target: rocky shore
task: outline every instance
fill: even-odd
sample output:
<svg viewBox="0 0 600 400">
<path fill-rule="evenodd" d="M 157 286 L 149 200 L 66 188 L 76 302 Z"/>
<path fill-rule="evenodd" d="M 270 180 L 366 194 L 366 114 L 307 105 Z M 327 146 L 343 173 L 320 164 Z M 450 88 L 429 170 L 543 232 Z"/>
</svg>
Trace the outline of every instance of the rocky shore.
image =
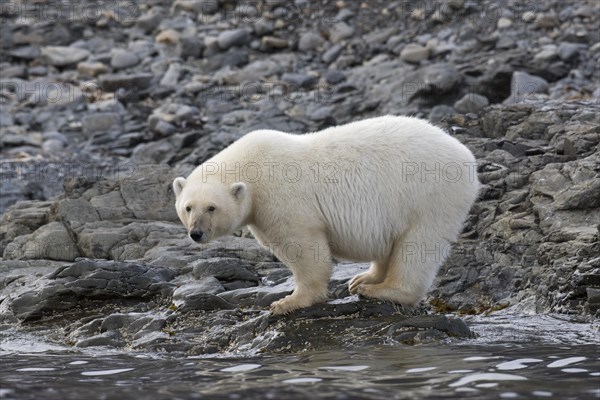
<svg viewBox="0 0 600 400">
<path fill-rule="evenodd" d="M 600 317 L 600 72 L 599 5 L 594 1 L 418 1 L 307 1 L 156 0 L 145 2 L 13 2 L 0 5 L 0 152 L 2 156 L 0 188 L 0 321 L 11 332 L 34 332 L 54 341 L 79 347 L 97 346 L 201 354 L 224 352 L 277 352 L 324 348 L 361 341 L 415 344 L 473 335 L 459 316 L 508 308 L 521 313 L 565 313 L 588 319 Z M 428 118 L 467 145 L 477 157 L 482 192 L 428 297 L 418 308 L 410 309 L 349 296 L 346 281 L 367 264 L 336 264 L 329 302 L 280 319 L 268 314 L 268 304 L 288 294 L 293 286 L 289 270 L 245 232 L 201 247 L 192 243 L 176 217 L 171 182 L 248 132 L 262 127 L 300 133 L 387 113 Z"/>
</svg>

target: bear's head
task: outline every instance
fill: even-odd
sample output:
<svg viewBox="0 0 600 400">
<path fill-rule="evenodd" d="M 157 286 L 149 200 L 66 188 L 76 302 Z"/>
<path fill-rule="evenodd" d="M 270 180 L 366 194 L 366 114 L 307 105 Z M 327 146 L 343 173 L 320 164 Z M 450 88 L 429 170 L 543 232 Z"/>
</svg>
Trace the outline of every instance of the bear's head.
<svg viewBox="0 0 600 400">
<path fill-rule="evenodd" d="M 210 182 L 196 182 L 196 179 L 190 177 L 186 179 L 178 176 L 173 182 L 173 187 L 176 197 L 176 210 L 179 217 L 186 228 L 191 239 L 198 243 L 205 243 L 219 237 L 231 234 L 246 224 L 250 207 L 250 198 L 246 184 L 242 182 L 228 183 L 214 181 Z"/>
</svg>

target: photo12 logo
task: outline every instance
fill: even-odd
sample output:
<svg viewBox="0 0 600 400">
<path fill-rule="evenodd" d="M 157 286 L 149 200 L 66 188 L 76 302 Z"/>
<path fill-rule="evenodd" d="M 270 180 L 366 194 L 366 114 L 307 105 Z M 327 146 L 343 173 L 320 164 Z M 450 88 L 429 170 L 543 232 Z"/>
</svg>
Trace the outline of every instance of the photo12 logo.
<svg viewBox="0 0 600 400">
<path fill-rule="evenodd" d="M 93 1 L 85 2 L 77 0 L 71 1 L 34 1 L 30 2 L 12 1 L 0 1 L 0 23 L 14 22 L 21 23 L 29 23 L 71 21 L 82 21 L 93 22 L 105 18 L 111 19 L 122 24 L 132 23 L 138 19 L 140 15 L 140 9 L 138 1 L 128 0 L 100 1 Z"/>
<path fill-rule="evenodd" d="M 6 162 L 0 163 L 0 182 L 4 182 L 16 179 L 38 182 L 42 184 L 50 182 L 58 182 L 66 179 L 75 178 L 82 178 L 90 181 L 109 180 L 119 180 L 132 178 L 136 175 L 138 168 L 137 164 L 130 162 L 120 162 L 115 165 L 103 165 L 92 162 L 67 162 L 57 163 L 53 162 L 49 163 L 35 162 L 28 161 L 26 162 Z"/>
<path fill-rule="evenodd" d="M 107 91 L 102 89 L 99 83 L 94 81 L 72 82 L 63 82 L 44 80 L 27 81 L 6 79 L 0 82 L 0 94 L 5 97 L 14 99 L 16 101 L 26 101 L 30 104 L 46 105 L 55 104 L 67 104 L 79 101 L 84 101 L 88 103 L 94 103 L 101 100 L 111 100 L 115 102 L 126 99 L 128 100 L 137 98 L 138 89 L 134 87 L 120 88 L 114 91 Z"/>
<path fill-rule="evenodd" d="M 255 162 L 241 163 L 237 162 L 228 164 L 223 162 L 219 163 L 208 161 L 201 165 L 202 181 L 205 184 L 212 176 L 222 182 L 227 182 L 228 177 L 235 181 L 243 180 L 251 183 L 255 183 L 263 180 L 269 182 L 282 181 L 280 182 L 291 184 L 300 182 L 303 177 L 315 183 L 324 183 L 331 184 L 338 183 L 340 178 L 341 170 L 340 166 L 333 162 L 319 163 L 316 162 L 310 165 L 303 165 L 292 161 L 283 163 L 267 161 L 260 163 Z"/>
</svg>

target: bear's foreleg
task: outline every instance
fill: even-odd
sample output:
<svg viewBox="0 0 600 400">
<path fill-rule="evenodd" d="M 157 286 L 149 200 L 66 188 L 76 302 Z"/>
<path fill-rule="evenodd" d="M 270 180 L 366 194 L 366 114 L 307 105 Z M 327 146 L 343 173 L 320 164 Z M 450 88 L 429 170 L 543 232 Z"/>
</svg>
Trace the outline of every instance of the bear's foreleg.
<svg viewBox="0 0 600 400">
<path fill-rule="evenodd" d="M 309 239 L 297 240 L 293 242 L 295 250 L 291 252 L 283 250 L 287 247 L 288 250 L 293 246 L 286 246 L 276 253 L 279 259 L 283 261 L 292 271 L 295 281 L 296 287 L 292 293 L 284 298 L 271 304 L 270 308 L 272 313 L 277 315 L 286 314 L 297 309 L 304 308 L 326 300 L 328 284 L 332 270 L 331 253 L 327 242 L 324 236 L 320 235 Z"/>
</svg>

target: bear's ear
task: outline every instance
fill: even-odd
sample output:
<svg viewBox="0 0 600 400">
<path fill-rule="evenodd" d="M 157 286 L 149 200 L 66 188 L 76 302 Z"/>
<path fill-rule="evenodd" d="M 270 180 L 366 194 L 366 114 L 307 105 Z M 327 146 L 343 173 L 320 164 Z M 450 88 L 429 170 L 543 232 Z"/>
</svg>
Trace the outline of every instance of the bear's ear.
<svg viewBox="0 0 600 400">
<path fill-rule="evenodd" d="M 246 191 L 246 187 L 245 183 L 241 182 L 237 182 L 232 184 L 231 188 L 231 192 L 233 196 L 237 199 L 241 198 L 245 192 Z"/>
<path fill-rule="evenodd" d="M 176 196 L 180 196 L 179 195 L 183 189 L 186 183 L 186 179 L 182 177 L 177 177 L 173 182 L 173 190 Z"/>
</svg>

